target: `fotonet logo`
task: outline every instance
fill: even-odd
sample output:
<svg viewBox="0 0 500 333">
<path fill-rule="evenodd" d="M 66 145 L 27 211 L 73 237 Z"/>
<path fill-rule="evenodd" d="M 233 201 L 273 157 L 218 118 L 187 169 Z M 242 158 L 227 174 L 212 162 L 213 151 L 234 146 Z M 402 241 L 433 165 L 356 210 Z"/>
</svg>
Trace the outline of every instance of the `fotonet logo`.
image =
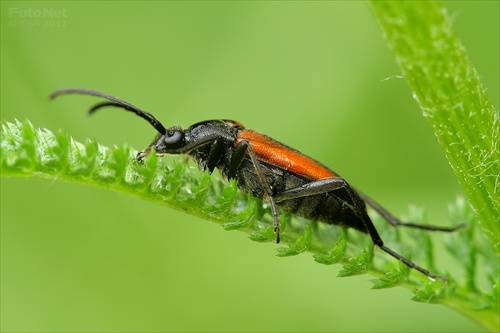
<svg viewBox="0 0 500 333">
<path fill-rule="evenodd" d="M 67 8 L 58 8 L 52 7 L 36 8 L 26 7 L 28 8 L 16 7 L 10 7 L 8 11 L 9 20 L 8 25 L 11 27 L 32 28 L 51 27 L 65 27 L 67 24 L 67 19 L 69 15 Z"/>
</svg>

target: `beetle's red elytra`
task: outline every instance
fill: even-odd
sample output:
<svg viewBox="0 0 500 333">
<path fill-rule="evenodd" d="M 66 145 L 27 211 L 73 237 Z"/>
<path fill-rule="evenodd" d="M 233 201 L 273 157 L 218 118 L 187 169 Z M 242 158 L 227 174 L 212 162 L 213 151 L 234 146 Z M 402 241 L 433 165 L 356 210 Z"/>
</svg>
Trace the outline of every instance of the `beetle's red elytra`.
<svg viewBox="0 0 500 333">
<path fill-rule="evenodd" d="M 107 94 L 88 89 L 71 88 L 54 91 L 51 98 L 67 94 L 84 94 L 106 99 L 90 108 L 89 113 L 93 113 L 101 108 L 111 106 L 125 109 L 148 121 L 158 132 L 153 141 L 142 151 L 138 153 L 137 160 L 142 163 L 153 148 L 158 156 L 166 154 L 186 154 L 193 158 L 202 170 L 212 171 L 217 167 L 226 180 L 235 179 L 237 186 L 242 190 L 262 199 L 269 201 L 276 235 L 276 242 L 279 243 L 281 233 L 278 220 L 278 206 L 284 210 L 306 218 L 357 230 L 369 235 L 373 243 L 387 253 L 412 268 L 422 273 L 432 280 L 436 278 L 447 281 L 445 276 L 432 273 L 385 246 L 366 210 L 366 205 L 370 206 L 392 226 L 404 226 L 432 231 L 452 232 L 463 226 L 441 227 L 400 221 L 375 201 L 352 187 L 340 176 L 324 165 L 288 146 L 260 133 L 245 128 L 241 123 L 231 120 L 210 120 L 197 123 L 186 129 L 174 126 L 167 129 L 151 114 L 142 110 L 127 102 Z"/>
<path fill-rule="evenodd" d="M 254 131 L 245 129 L 239 132 L 234 144 L 236 146 L 243 141 L 248 141 L 256 154 L 260 161 L 273 165 L 278 166 L 298 175 L 303 176 L 309 179 L 314 180 L 336 177 L 339 177 L 326 167 L 309 157 L 304 155 L 299 152 L 288 147 L 264 135 Z"/>
</svg>

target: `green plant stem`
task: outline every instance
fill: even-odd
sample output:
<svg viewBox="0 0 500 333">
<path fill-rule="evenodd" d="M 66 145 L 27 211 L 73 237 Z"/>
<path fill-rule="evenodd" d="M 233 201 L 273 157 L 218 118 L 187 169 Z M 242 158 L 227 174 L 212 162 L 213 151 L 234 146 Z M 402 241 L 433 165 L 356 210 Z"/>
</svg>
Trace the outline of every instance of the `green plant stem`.
<svg viewBox="0 0 500 333">
<path fill-rule="evenodd" d="M 196 171 L 182 158 L 174 165 L 165 164 L 153 154 L 141 166 L 134 158 L 136 153 L 126 146 L 109 149 L 89 140 L 84 144 L 75 141 L 63 132 L 55 134 L 47 130 L 35 129 L 31 123 L 12 123 L 4 122 L 0 133 L 1 145 L 0 176 L 49 178 L 107 188 L 184 211 L 222 225 L 227 230 L 238 230 L 247 232 L 252 240 L 262 242 L 272 242 L 275 238 L 271 217 L 263 202 L 239 191 L 234 182 L 226 183 L 218 177 Z M 484 293 L 470 283 L 466 279 L 454 274 L 447 285 L 440 281 L 430 282 L 424 276 L 380 252 L 374 256 L 373 246 L 366 235 L 337 227 L 284 215 L 280 217 L 283 232 L 282 243 L 289 245 L 278 249 L 278 256 L 291 256 L 307 251 L 314 254 L 315 261 L 325 264 L 340 263 L 344 265 L 339 277 L 368 273 L 376 277 L 373 289 L 401 286 L 410 289 L 415 295 L 413 299 L 422 302 L 447 305 L 467 315 L 492 330 L 497 325 L 500 295 L 499 281 L 494 253 L 488 257 L 488 249 L 479 249 L 472 245 L 474 218 L 463 201 L 458 201 L 452 217 L 456 221 L 465 221 L 470 227 L 468 233 L 452 233 L 448 247 L 465 272 L 475 272 L 476 260 L 464 261 L 457 247 L 467 252 L 469 257 L 484 256 L 483 261 L 492 271 L 488 276 L 493 286 L 492 291 Z M 385 223 L 375 220 L 376 227 L 384 240 L 400 253 L 411 253 L 414 260 L 431 267 L 434 255 L 429 232 L 405 229 L 406 238 L 401 238 L 397 230 Z M 422 223 L 421 212 L 410 212 L 410 220 Z"/>
<path fill-rule="evenodd" d="M 458 179 L 477 214 L 483 232 L 487 237 L 497 256 L 500 256 L 500 121 L 499 112 L 491 104 L 479 80 L 478 75 L 456 35 L 444 9 L 438 1 L 371 1 L 371 7 L 382 28 L 386 39 L 414 93 L 415 98 L 432 127 Z"/>
</svg>

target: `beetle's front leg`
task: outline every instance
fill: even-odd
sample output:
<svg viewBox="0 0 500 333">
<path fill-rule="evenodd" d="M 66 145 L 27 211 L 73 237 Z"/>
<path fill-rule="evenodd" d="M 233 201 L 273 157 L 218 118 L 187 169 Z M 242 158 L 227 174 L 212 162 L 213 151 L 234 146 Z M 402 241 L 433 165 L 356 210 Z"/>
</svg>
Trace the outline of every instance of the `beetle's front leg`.
<svg viewBox="0 0 500 333">
<path fill-rule="evenodd" d="M 147 157 L 158 141 L 162 136 L 162 135 L 160 132 L 147 147 L 143 150 L 138 152 L 138 153 L 136 156 L 136 160 L 140 162 L 143 165 Z"/>
</svg>

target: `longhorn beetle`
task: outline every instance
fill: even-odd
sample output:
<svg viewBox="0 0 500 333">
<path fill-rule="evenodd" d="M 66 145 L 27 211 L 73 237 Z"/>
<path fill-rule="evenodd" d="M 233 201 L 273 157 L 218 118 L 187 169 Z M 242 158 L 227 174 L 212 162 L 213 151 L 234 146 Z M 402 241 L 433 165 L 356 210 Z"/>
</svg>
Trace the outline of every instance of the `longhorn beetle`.
<svg viewBox="0 0 500 333">
<path fill-rule="evenodd" d="M 277 205 L 284 210 L 306 218 L 357 230 L 369 235 L 376 246 L 408 266 L 422 273 L 432 280 L 438 278 L 447 281 L 446 277 L 432 273 L 386 247 L 367 213 L 365 204 L 369 205 L 389 223 L 394 226 L 404 226 L 426 230 L 451 232 L 461 227 L 443 227 L 402 222 L 377 203 L 359 191 L 350 186 L 343 178 L 319 162 L 267 136 L 245 128 L 241 123 L 231 120 L 210 120 L 197 123 L 186 129 L 176 126 L 167 129 L 151 114 L 140 109 L 129 103 L 115 97 L 93 90 L 70 88 L 54 91 L 49 98 L 67 94 L 80 94 L 97 96 L 106 99 L 90 108 L 89 114 L 108 106 L 121 108 L 134 113 L 144 119 L 159 132 L 151 143 L 142 151 L 137 154 L 137 160 L 142 163 L 153 148 L 158 157 L 165 154 L 187 154 L 197 162 L 201 170 L 208 170 L 211 174 L 216 167 L 227 180 L 235 179 L 239 188 L 255 197 L 268 200 L 271 208 L 276 242 L 280 243 L 280 232 Z"/>
</svg>

